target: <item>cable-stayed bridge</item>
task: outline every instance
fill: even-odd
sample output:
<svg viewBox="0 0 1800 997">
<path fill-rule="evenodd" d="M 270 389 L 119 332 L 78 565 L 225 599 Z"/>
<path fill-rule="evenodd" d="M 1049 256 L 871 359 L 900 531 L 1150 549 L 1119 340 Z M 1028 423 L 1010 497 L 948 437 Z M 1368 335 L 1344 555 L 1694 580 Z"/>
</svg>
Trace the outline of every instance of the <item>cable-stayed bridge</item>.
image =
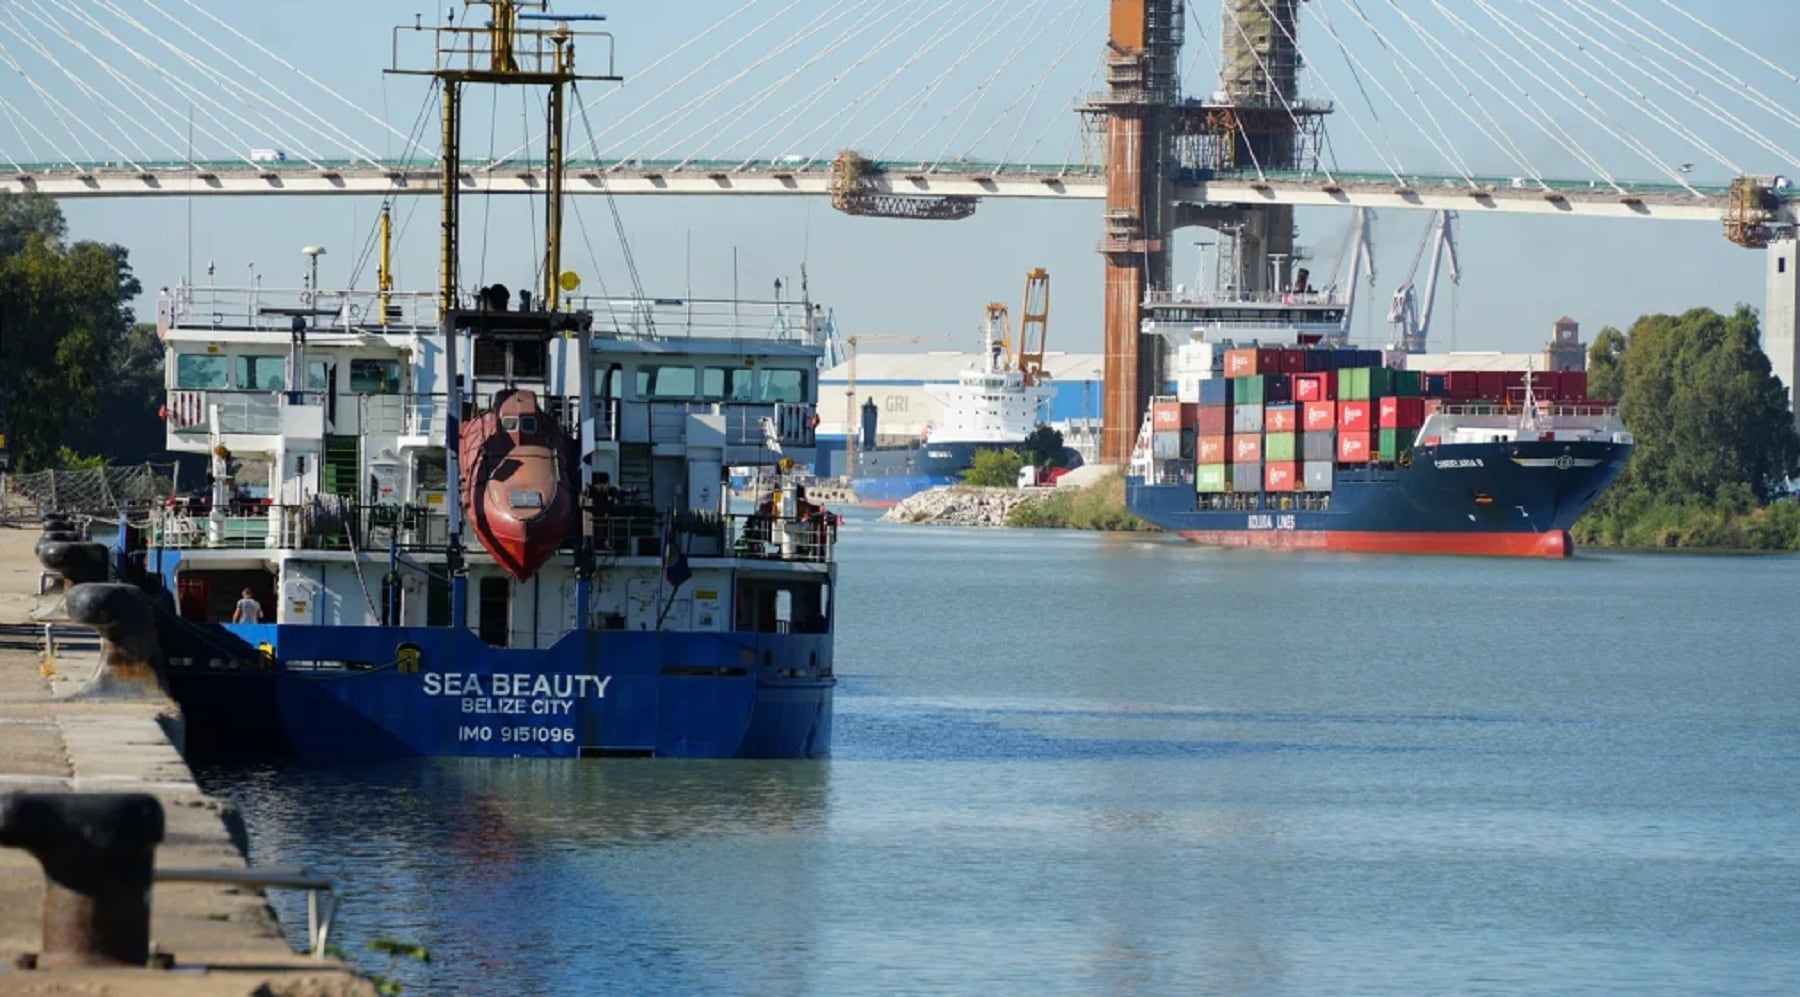
<svg viewBox="0 0 1800 997">
<path fill-rule="evenodd" d="M 616 41 L 582 51 L 583 66 L 617 69 L 623 84 L 576 97 L 566 158 L 569 194 L 822 196 L 853 214 L 958 219 L 987 197 L 1100 202 L 1107 277 L 1108 451 L 1120 452 L 1152 371 L 1137 351 L 1136 301 L 1169 283 L 1170 234 L 1183 226 L 1232 227 L 1249 243 L 1242 285 L 1268 291 L 1262 258 L 1293 257 L 1292 209 L 1310 205 L 1720 222 L 1735 243 L 1771 247 L 1770 302 L 1784 292 L 1796 212 L 1783 172 L 1800 175 L 1800 75 L 1761 52 L 1791 50 L 1762 20 L 1800 32 L 1800 22 L 1767 0 L 1763 19 L 1678 0 L 1022 0 L 695 0 L 677 11 L 611 10 Z M 439 193 L 439 97 L 407 81 L 359 84 L 431 38 L 434 21 L 404 25 L 372 47 L 291 14 L 257 32 L 245 7 L 208 0 L 14 0 L 0 15 L 0 189 L 69 198 L 312 195 L 388 197 Z M 492 105 L 465 126 L 455 184 L 466 193 L 540 194 L 546 188 L 538 110 Z M 1794 382 L 1793 292 L 1785 313 L 1765 315 L 1777 370 Z M 480 18 L 484 6 L 452 3 L 435 19 Z"/>
</svg>

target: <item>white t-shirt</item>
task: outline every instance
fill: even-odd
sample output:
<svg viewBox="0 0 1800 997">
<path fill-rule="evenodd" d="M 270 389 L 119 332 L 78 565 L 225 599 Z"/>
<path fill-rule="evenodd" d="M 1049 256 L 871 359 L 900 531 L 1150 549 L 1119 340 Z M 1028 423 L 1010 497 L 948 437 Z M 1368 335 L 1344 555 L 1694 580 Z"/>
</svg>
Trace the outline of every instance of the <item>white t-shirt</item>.
<svg viewBox="0 0 1800 997">
<path fill-rule="evenodd" d="M 243 598 L 237 602 L 233 622 L 246 622 L 251 623 L 260 622 L 261 612 L 260 603 L 253 598 Z"/>
</svg>

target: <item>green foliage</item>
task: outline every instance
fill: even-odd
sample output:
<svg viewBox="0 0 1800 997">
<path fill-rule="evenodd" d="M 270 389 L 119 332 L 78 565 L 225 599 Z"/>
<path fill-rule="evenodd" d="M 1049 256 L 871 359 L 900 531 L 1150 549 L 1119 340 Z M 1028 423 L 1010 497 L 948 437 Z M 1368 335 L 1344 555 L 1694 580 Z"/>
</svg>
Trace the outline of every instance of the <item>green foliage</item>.
<svg viewBox="0 0 1800 997">
<path fill-rule="evenodd" d="M 1067 466 L 1066 461 L 1064 438 L 1060 432 L 1048 426 L 1041 426 L 1025 439 L 1021 445 L 1024 458 L 1032 466 L 1046 470 L 1051 468 Z"/>
<path fill-rule="evenodd" d="M 1057 488 L 1042 498 L 1021 504 L 1013 509 L 1008 520 L 1008 526 L 1031 528 L 1059 528 L 1110 531 L 1142 531 L 1150 528 L 1125 508 L 1124 477 L 1121 471 L 1081 489 Z"/>
<path fill-rule="evenodd" d="M 138 323 L 130 328 L 122 342 L 113 350 L 106 375 L 100 383 L 97 410 L 105 415 L 70 426 L 63 436 L 66 444 L 77 450 L 102 454 L 114 463 L 136 463 L 165 452 L 165 423 L 157 414 L 164 401 L 164 349 L 153 324 Z"/>
<path fill-rule="evenodd" d="M 1587 367 L 1587 389 L 1589 397 L 1614 402 L 1620 398 L 1624 383 L 1626 349 L 1628 342 L 1626 335 L 1615 327 L 1605 326 L 1600 331 L 1590 346 Z"/>
<path fill-rule="evenodd" d="M 1728 316 L 1701 307 L 1679 315 L 1645 315 L 1625 335 L 1604 329 L 1590 350 L 1589 391 L 1604 396 L 1615 383 L 1621 417 L 1637 441 L 1628 469 L 1573 530 L 1578 542 L 1602 545 L 1800 550 L 1800 514 L 1790 510 L 1794 502 L 1763 506 L 1775 489 L 1800 469 L 1800 443 L 1783 389 L 1761 349 L 1756 315 L 1744 306 Z"/>
<path fill-rule="evenodd" d="M 383 954 L 388 957 L 382 973 L 367 973 L 379 993 L 385 995 L 397 995 L 403 992 L 404 986 L 390 975 L 398 959 L 411 959 L 428 964 L 432 961 L 429 951 L 423 945 L 384 938 L 370 940 L 365 946 L 369 951 Z"/>
<path fill-rule="evenodd" d="M 103 456 L 83 454 L 65 445 L 58 448 L 54 461 L 54 470 L 86 470 L 104 467 L 107 459 Z"/>
<path fill-rule="evenodd" d="M 962 472 L 963 484 L 981 487 L 1017 487 L 1019 473 L 1025 462 L 1017 451 L 984 449 L 976 451 L 971 467 Z"/>
<path fill-rule="evenodd" d="M 64 222 L 54 202 L 36 195 L 0 195 L 0 374 L 0 389 L 5 392 L 8 443 L 21 471 L 51 466 L 69 428 L 99 416 L 103 385 L 114 368 L 115 354 L 127 345 L 134 318 L 128 304 L 141 290 L 122 247 L 89 242 L 63 244 Z"/>
</svg>

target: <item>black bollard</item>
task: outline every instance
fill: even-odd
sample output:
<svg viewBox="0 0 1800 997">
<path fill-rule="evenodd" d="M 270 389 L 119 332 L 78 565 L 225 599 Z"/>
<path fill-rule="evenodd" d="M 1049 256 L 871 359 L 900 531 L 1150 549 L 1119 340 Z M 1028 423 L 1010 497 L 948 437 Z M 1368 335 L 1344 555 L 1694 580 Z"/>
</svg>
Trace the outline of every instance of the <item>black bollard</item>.
<svg viewBox="0 0 1800 997">
<path fill-rule="evenodd" d="M 158 631 L 156 605 L 145 591 L 127 583 L 101 582 L 71 586 L 64 604 L 70 620 L 92 627 L 101 638 L 100 663 L 95 675 L 77 695 L 162 695 L 164 658 Z"/>
<path fill-rule="evenodd" d="M 43 950 L 36 961 L 40 968 L 95 966 L 144 966 L 149 958 L 150 897 L 154 868 L 154 849 L 164 838 L 164 815 L 158 799 L 146 793 L 45 793 L 15 792 L 0 798 L 0 845 L 24 849 L 40 862 L 47 880 L 42 913 Z"/>
<path fill-rule="evenodd" d="M 88 541 L 63 541 L 45 540 L 36 545 L 36 550 L 40 563 L 46 568 L 57 572 L 71 584 L 106 581 L 110 575 L 110 552 L 104 544 Z"/>
</svg>

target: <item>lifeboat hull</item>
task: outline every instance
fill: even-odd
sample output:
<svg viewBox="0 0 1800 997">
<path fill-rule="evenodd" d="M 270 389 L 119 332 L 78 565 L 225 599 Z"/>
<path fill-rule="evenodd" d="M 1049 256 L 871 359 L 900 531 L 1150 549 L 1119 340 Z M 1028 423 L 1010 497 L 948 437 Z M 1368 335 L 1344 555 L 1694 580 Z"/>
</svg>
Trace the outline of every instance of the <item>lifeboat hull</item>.
<svg viewBox="0 0 1800 997">
<path fill-rule="evenodd" d="M 548 561 L 579 521 L 573 474 L 572 446 L 558 425 L 537 408 L 535 394 L 518 390 L 499 393 L 494 408 L 463 424 L 458 451 L 464 473 L 461 498 L 465 516 L 477 540 L 515 580 L 525 581 Z"/>
</svg>

